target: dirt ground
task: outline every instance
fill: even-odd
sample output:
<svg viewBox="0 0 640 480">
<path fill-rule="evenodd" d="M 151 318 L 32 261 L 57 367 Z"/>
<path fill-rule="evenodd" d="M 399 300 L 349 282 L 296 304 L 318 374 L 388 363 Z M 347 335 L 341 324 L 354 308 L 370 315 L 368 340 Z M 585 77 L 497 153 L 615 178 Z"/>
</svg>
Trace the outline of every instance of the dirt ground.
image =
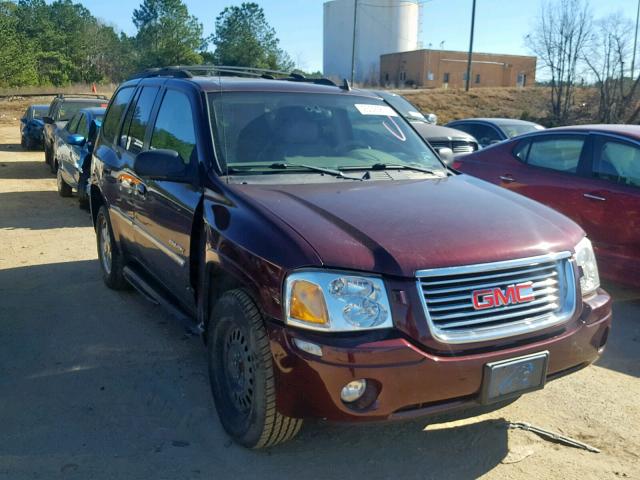
<svg viewBox="0 0 640 480">
<path fill-rule="evenodd" d="M 168 315 L 133 292 L 111 292 L 102 283 L 96 258 L 95 240 L 88 213 L 79 209 L 75 198 L 60 198 L 40 152 L 21 152 L 17 123 L 0 125 L 0 479 L 74 479 L 325 478 L 546 479 L 640 478 L 640 295 L 615 287 L 615 324 L 606 353 L 596 365 L 548 384 L 545 390 L 529 394 L 501 411 L 461 422 L 427 426 L 424 421 L 384 425 L 342 426 L 310 421 L 291 443 L 265 451 L 248 451 L 233 444 L 221 429 L 210 395 L 202 341 L 186 335 Z M 508 428 L 508 423 L 521 421 L 568 435 L 603 450 L 595 453 L 552 443 L 533 434 Z"/>
</svg>

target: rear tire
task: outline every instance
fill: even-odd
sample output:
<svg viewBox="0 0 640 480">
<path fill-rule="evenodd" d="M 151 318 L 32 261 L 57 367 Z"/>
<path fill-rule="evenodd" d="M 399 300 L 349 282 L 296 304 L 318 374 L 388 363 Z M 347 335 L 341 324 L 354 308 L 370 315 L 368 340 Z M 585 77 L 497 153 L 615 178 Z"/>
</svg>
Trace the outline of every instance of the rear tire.
<svg viewBox="0 0 640 480">
<path fill-rule="evenodd" d="M 22 136 L 21 139 L 21 146 L 23 150 L 28 150 L 28 144 L 24 136 Z"/>
<path fill-rule="evenodd" d="M 123 273 L 125 261 L 121 251 L 117 248 L 110 222 L 108 210 L 103 204 L 99 210 L 96 219 L 96 233 L 99 261 L 105 284 L 110 288 L 116 290 L 122 290 L 128 288 L 128 283 L 124 277 Z"/>
<path fill-rule="evenodd" d="M 298 433 L 302 425 L 302 420 L 285 416 L 278 412 L 276 406 L 276 389 L 273 368 L 273 360 L 263 319 L 257 307 L 249 295 L 242 290 L 238 289 L 224 293 L 211 312 L 208 348 L 210 381 L 217 411 L 221 422 L 226 432 L 238 443 L 246 447 L 256 449 L 270 447 L 291 439 Z"/>
<path fill-rule="evenodd" d="M 62 176 L 62 170 L 58 168 L 56 173 L 57 181 L 57 188 L 58 192 L 61 197 L 72 197 L 72 189 L 65 181 Z"/>
</svg>

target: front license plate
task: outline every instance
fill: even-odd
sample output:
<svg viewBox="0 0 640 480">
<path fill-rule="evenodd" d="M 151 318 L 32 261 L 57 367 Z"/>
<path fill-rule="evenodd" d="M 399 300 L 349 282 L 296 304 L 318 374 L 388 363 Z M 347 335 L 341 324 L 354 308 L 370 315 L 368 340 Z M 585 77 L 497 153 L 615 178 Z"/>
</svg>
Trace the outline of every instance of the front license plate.
<svg viewBox="0 0 640 480">
<path fill-rule="evenodd" d="M 486 364 L 484 368 L 484 375 L 481 399 L 482 403 L 491 403 L 514 397 L 525 393 L 543 388 L 546 380 L 549 352 L 545 351 L 535 354 Z"/>
</svg>

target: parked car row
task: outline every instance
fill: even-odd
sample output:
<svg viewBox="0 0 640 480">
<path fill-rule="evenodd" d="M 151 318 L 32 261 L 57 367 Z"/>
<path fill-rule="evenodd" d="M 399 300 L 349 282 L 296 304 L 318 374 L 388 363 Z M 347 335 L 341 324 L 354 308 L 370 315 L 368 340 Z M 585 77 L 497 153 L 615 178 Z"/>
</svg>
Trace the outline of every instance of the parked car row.
<svg viewBox="0 0 640 480">
<path fill-rule="evenodd" d="M 152 70 L 121 84 L 111 100 L 93 149 L 89 195 L 102 275 L 108 288 L 135 287 L 147 298 L 165 307 L 206 340 L 212 392 L 222 425 L 234 441 L 251 448 L 269 447 L 294 437 L 306 417 L 353 422 L 400 419 L 445 414 L 466 416 L 500 407 L 596 360 L 605 347 L 611 323 L 611 298 L 600 286 L 595 254 L 582 228 L 559 212 L 511 191 L 451 169 L 419 134 L 422 119 L 402 112 L 377 94 L 327 80 L 231 67 L 202 66 Z M 536 158 L 555 158 L 568 172 L 577 144 L 536 146 L 531 134 L 456 158 L 460 165 L 491 161 L 492 153 L 528 141 L 515 151 L 525 170 Z M 618 177 L 630 167 L 613 161 Z M 518 182 L 519 169 L 510 172 Z"/>
<path fill-rule="evenodd" d="M 75 189 L 81 208 L 89 208 L 87 189 L 92 151 L 108 102 L 106 97 L 99 95 L 57 95 L 50 105 L 30 105 L 21 119 L 20 127 L 22 147 L 26 149 L 42 148 L 45 152 L 45 162 L 53 173 L 57 176 L 57 186 L 60 196 L 70 197 Z"/>
</svg>

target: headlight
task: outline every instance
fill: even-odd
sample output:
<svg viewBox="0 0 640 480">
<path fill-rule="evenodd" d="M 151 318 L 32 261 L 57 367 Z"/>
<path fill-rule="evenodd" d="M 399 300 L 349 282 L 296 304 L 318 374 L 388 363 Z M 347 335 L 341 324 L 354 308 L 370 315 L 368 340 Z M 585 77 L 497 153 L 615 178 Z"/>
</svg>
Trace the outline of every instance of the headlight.
<svg viewBox="0 0 640 480">
<path fill-rule="evenodd" d="M 335 273 L 324 271 L 307 271 L 293 273 L 287 277 L 285 286 L 284 299 L 287 324 L 309 329 L 334 332 L 388 328 L 393 326 L 388 299 L 383 281 L 379 278 L 345 273 Z"/>
<path fill-rule="evenodd" d="M 575 259 L 580 271 L 580 284 L 583 296 L 593 293 L 600 285 L 598 269 L 593 249 L 590 241 L 585 236 L 578 244 L 575 248 Z"/>
</svg>

